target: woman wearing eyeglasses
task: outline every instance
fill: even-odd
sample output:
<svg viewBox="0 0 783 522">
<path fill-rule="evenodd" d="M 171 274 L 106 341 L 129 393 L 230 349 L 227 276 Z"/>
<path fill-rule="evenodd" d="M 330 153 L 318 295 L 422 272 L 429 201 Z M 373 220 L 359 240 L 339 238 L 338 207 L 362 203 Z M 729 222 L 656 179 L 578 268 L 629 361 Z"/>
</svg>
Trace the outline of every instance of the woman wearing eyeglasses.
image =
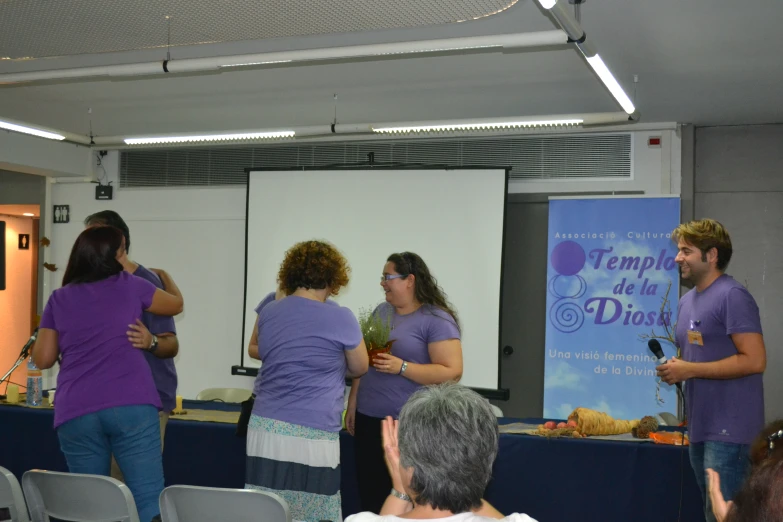
<svg viewBox="0 0 783 522">
<path fill-rule="evenodd" d="M 457 314 L 421 257 L 411 252 L 390 254 L 384 267 L 380 283 L 387 299 L 374 312 L 390 320 L 392 328 L 389 340 L 394 340 L 392 354 L 381 354 L 365 375 L 353 380 L 346 413 L 346 427 L 355 438 L 356 461 L 361 511 L 379 512 L 392 487 L 386 468 L 381 437 L 381 422 L 387 416 L 397 418 L 403 406 L 411 395 L 423 386 L 459 380 L 463 369 L 460 326 Z"/>
</svg>

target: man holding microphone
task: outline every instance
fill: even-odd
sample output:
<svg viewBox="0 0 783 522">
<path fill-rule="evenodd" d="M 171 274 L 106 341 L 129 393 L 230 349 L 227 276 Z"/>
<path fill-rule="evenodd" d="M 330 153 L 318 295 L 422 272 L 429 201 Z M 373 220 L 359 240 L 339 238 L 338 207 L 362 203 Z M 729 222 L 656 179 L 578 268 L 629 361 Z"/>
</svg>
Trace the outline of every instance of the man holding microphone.
<svg viewBox="0 0 783 522">
<path fill-rule="evenodd" d="M 719 473 L 722 494 L 729 501 L 741 486 L 747 474 L 750 444 L 764 425 L 763 373 L 766 366 L 766 353 L 758 307 L 753 297 L 743 285 L 724 273 L 733 253 L 730 236 L 721 224 L 709 218 L 679 225 L 671 236 L 678 245 L 677 261 L 683 277 L 695 286 L 680 299 L 675 336 L 683 358 L 674 358 L 657 368 L 658 375 L 668 384 L 685 382 L 685 396 L 690 444 L 690 461 L 704 500 L 706 521 L 715 522 L 706 488 L 708 468 Z"/>
</svg>

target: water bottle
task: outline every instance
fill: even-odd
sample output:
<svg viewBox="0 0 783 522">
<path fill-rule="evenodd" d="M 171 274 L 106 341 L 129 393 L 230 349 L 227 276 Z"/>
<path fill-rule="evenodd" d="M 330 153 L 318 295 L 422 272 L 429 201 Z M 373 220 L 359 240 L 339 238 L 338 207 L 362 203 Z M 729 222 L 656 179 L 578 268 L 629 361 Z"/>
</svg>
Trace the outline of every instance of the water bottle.
<svg viewBox="0 0 783 522">
<path fill-rule="evenodd" d="M 26 402 L 27 406 L 40 406 L 42 403 L 42 389 L 43 383 L 42 372 L 34 363 L 31 356 L 27 365 L 27 387 Z"/>
</svg>

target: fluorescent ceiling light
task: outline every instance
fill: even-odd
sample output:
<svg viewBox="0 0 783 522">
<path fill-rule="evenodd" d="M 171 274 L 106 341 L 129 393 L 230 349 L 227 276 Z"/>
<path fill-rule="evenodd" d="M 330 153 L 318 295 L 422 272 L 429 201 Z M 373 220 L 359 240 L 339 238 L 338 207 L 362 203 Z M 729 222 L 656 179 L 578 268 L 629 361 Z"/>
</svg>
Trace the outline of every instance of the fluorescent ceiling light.
<svg viewBox="0 0 783 522">
<path fill-rule="evenodd" d="M 156 144 L 198 142 L 220 141 L 243 140 L 270 139 L 277 139 L 294 137 L 296 131 L 290 130 L 282 131 L 227 134 L 180 136 L 143 137 L 139 138 L 127 138 L 123 140 L 126 144 L 131 145 Z"/>
<path fill-rule="evenodd" d="M 434 48 L 411 50 L 407 50 L 383 52 L 375 54 L 374 56 L 379 56 L 402 55 L 422 53 L 428 53 L 447 52 L 465 50 L 480 49 L 503 48 L 504 44 L 488 44 L 486 45 L 476 45 L 460 46 L 450 47 Z"/>
<path fill-rule="evenodd" d="M 34 217 L 34 214 L 32 213 L 23 213 L 23 216 Z"/>
<path fill-rule="evenodd" d="M 555 6 L 557 2 L 557 0 L 538 0 L 540 5 L 545 9 L 549 10 Z"/>
<path fill-rule="evenodd" d="M 586 57 L 587 61 L 626 113 L 630 115 L 635 112 L 635 108 L 633 104 L 598 54 L 593 55 L 595 56 Z"/>
<path fill-rule="evenodd" d="M 219 67 L 234 67 L 251 66 L 272 64 L 285 63 L 289 63 L 294 60 L 286 59 L 288 60 L 280 60 L 264 61 L 243 63 L 229 64 L 220 65 Z"/>
<path fill-rule="evenodd" d="M 464 131 L 478 130 L 499 129 L 534 127 L 553 127 L 579 125 L 583 123 L 583 119 L 565 119 L 561 120 L 519 121 L 495 122 L 484 122 L 453 124 L 440 124 L 416 126 L 381 127 L 377 128 L 373 127 L 373 131 L 377 133 L 408 133 L 431 132 Z"/>
<path fill-rule="evenodd" d="M 372 53 L 367 54 L 368 57 L 375 56 L 408 55 L 408 54 L 427 53 L 450 52 L 466 50 L 481 49 L 504 48 L 504 43 L 491 43 L 489 44 L 464 45 L 437 47 L 417 49 L 405 49 L 397 51 L 391 51 Z M 285 63 L 293 63 L 294 59 L 286 59 L 282 60 L 258 61 L 240 63 L 224 64 L 219 65 L 218 68 L 241 67 Z M 319 57 L 315 56 L 311 58 L 304 57 L 295 61 L 303 61 L 329 59 L 329 57 Z"/>
<path fill-rule="evenodd" d="M 23 133 L 53 140 L 64 140 L 65 136 L 30 127 L 23 126 L 0 120 L 0 128 L 21 133 Z"/>
</svg>

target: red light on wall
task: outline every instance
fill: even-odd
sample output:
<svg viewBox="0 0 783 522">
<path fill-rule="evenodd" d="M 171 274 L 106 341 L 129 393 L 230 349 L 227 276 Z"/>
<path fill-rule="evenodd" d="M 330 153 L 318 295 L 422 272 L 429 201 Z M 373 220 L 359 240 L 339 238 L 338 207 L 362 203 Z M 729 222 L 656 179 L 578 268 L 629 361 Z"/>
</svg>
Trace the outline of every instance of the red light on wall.
<svg viewBox="0 0 783 522">
<path fill-rule="evenodd" d="M 648 140 L 648 146 L 651 147 L 660 147 L 661 145 L 661 137 L 649 137 Z"/>
</svg>

